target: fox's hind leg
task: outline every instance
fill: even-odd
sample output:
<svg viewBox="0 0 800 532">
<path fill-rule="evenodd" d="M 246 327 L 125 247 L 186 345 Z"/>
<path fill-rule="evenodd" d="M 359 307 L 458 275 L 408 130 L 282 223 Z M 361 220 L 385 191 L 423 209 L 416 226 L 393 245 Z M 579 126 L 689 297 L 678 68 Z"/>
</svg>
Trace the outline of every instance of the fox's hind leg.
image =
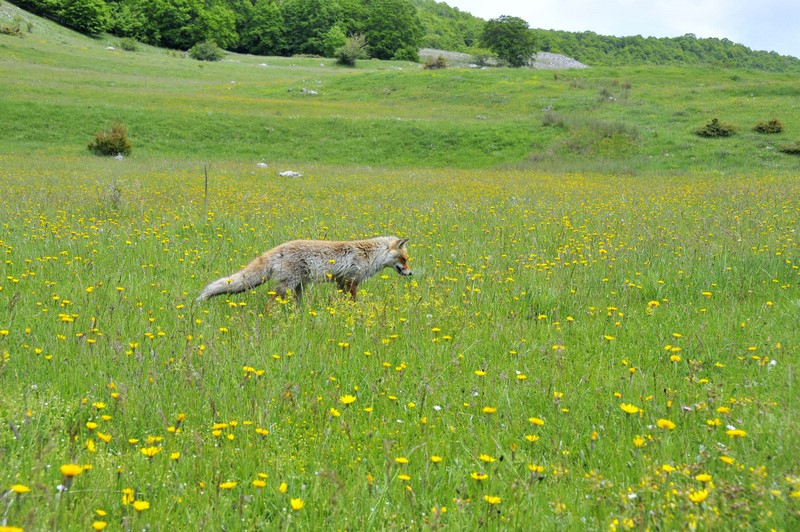
<svg viewBox="0 0 800 532">
<path fill-rule="evenodd" d="M 275 289 L 275 298 L 267 301 L 266 306 L 268 312 L 278 300 L 286 300 L 288 292 L 291 291 L 294 295 L 298 307 L 302 303 L 303 284 L 298 284 L 294 286 L 284 282 L 280 282 Z"/>
</svg>

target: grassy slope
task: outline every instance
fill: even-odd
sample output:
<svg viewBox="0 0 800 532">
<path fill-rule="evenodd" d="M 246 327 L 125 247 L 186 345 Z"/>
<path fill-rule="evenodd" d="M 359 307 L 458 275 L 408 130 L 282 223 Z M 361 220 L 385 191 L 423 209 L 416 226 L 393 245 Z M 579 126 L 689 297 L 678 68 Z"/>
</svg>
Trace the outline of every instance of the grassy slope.
<svg viewBox="0 0 800 532">
<path fill-rule="evenodd" d="M 518 166 L 557 170 L 593 170 L 623 172 L 686 170 L 754 171 L 797 168 L 795 160 L 776 151 L 776 146 L 800 135 L 799 90 L 792 75 L 702 68 L 619 68 L 561 72 L 518 70 L 465 70 L 425 71 L 410 63 L 361 62 L 355 70 L 337 68 L 331 60 L 232 56 L 219 63 L 199 63 L 177 54 L 149 48 L 133 53 L 107 49 L 118 44 L 114 38 L 90 39 L 35 18 L 33 32 L 23 39 L 1 35 L 0 126 L 6 132 L 0 150 L 6 152 L 82 155 L 93 134 L 117 119 L 127 124 L 138 157 L 344 164 L 476 168 Z M 713 117 L 740 125 L 740 136 L 720 141 L 703 141 L 691 132 Z M 749 131 L 755 123 L 777 117 L 788 126 L 781 138 L 759 136 Z M 302 88 L 317 90 L 317 96 L 303 93 Z"/>
</svg>

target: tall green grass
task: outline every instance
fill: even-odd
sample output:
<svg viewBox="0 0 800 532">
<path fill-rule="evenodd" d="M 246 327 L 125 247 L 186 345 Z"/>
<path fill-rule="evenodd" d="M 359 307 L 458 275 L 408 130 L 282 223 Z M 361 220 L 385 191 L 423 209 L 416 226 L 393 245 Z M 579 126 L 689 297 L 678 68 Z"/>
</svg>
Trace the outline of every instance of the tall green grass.
<svg viewBox="0 0 800 532">
<path fill-rule="evenodd" d="M 273 169 L 218 162 L 210 166 L 207 197 L 202 164 L 4 156 L 0 170 L 2 234 L 0 409 L 4 524 L 31 528 L 80 529 L 101 521 L 114 528 L 413 527 L 574 528 L 794 527 L 798 513 L 796 356 L 798 186 L 792 178 L 762 175 L 732 181 L 715 176 L 655 179 L 584 174 L 558 176 L 518 171 L 394 170 L 308 166 L 302 179 L 281 179 Z M 360 238 L 391 233 L 411 238 L 413 279 L 401 278 L 389 270 L 367 282 L 356 304 L 336 293 L 334 285 L 315 285 L 299 308 L 292 303 L 266 311 L 269 288 L 197 304 L 194 299 L 207 282 L 242 267 L 254 255 L 289 238 Z M 91 467 L 69 481 L 58 469 L 71 463 Z M 621 404 L 632 404 L 641 412 L 627 415 Z M 667 419 L 675 428 L 658 428 Z"/>
</svg>

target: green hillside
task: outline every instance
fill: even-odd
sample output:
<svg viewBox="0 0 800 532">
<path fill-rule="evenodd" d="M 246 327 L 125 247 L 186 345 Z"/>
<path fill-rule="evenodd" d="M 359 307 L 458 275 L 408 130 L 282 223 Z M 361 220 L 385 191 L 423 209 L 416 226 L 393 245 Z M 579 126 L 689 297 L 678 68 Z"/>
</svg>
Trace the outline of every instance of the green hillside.
<svg viewBox="0 0 800 532">
<path fill-rule="evenodd" d="M 356 69 L 340 68 L 328 59 L 265 57 L 231 54 L 218 63 L 196 62 L 182 53 L 143 46 L 136 52 L 121 51 L 117 37 L 90 38 L 25 14 L 32 27 L 21 36 L 1 35 L 0 125 L 5 133 L 0 144 L 2 153 L 85 155 L 94 134 L 118 120 L 128 127 L 136 157 L 270 161 L 377 165 L 390 167 L 527 168 L 629 172 L 706 170 L 745 172 L 761 170 L 796 170 L 797 160 L 778 149 L 800 138 L 799 89 L 793 74 L 693 66 L 675 67 L 620 67 L 562 71 L 533 71 L 525 69 L 448 69 L 431 72 L 409 62 L 360 61 Z M 737 135 L 723 139 L 702 139 L 693 132 L 714 118 L 739 126 Z M 775 118 L 786 126 L 782 134 L 764 135 L 751 131 L 755 124 Z M 22 13 L 5 2 L 1 8 L 7 19 Z"/>
</svg>

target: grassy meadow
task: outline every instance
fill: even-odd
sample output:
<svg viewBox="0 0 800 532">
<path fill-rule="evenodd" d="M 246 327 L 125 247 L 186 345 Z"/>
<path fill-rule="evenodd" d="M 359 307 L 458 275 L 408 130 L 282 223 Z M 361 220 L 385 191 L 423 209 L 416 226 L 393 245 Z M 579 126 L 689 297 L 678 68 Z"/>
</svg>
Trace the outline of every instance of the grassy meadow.
<svg viewBox="0 0 800 532">
<path fill-rule="evenodd" d="M 0 529 L 50 530 L 351 529 L 796 529 L 800 523 L 800 400 L 797 389 L 800 301 L 800 188 L 796 160 L 774 148 L 798 136 L 797 88 L 792 76 L 741 71 L 639 68 L 558 72 L 451 70 L 430 72 L 402 63 L 362 62 L 356 70 L 337 70 L 329 60 L 243 57 L 205 65 L 158 49 L 121 53 L 112 38 L 88 40 L 37 19 L 33 33 L 22 38 L 0 35 L 0 251 L 0 421 Z M 363 284 L 355 303 L 328 284 L 309 289 L 300 308 L 290 301 L 267 309 L 269 284 L 249 293 L 194 302 L 205 283 L 238 269 L 263 250 L 293 238 L 348 239 L 390 234 L 410 238 L 411 279 L 387 270 Z M 123 161 L 90 156 L 86 148 L 94 133 L 116 119 L 127 124 L 135 151 Z M 706 141 L 690 133 L 713 116 L 743 126 L 735 138 Z M 751 124 L 776 117 L 787 125 L 782 136 L 750 133 Z M 299 170 L 302 178 L 279 177 L 285 169 Z"/>
</svg>

